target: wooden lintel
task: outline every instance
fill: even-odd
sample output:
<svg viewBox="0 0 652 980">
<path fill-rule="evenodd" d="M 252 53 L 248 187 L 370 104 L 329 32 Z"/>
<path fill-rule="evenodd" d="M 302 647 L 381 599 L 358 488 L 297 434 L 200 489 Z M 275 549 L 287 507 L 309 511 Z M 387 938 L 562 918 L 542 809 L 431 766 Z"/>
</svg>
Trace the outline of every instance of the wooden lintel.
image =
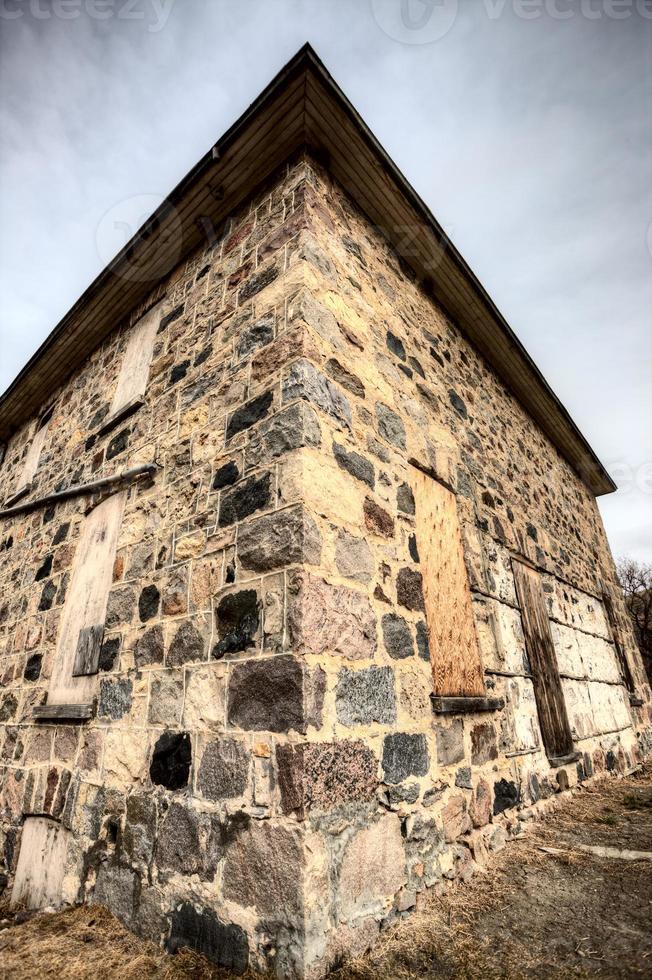
<svg viewBox="0 0 652 980">
<path fill-rule="evenodd" d="M 60 704 L 36 706 L 33 710 L 33 716 L 36 721 L 83 721 L 91 719 L 94 713 L 94 703 L 86 703 L 84 704 Z"/>
<path fill-rule="evenodd" d="M 580 751 L 574 751 L 562 756 L 548 756 L 548 762 L 552 768 L 558 768 L 577 761 L 581 758 L 582 754 Z"/>
</svg>

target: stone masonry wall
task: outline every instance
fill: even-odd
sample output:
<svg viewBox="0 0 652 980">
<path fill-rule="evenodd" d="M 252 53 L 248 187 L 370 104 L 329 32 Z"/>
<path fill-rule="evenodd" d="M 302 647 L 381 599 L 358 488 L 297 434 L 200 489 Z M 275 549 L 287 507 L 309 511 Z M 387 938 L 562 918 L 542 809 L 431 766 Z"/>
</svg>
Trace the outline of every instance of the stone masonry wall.
<svg viewBox="0 0 652 980">
<path fill-rule="evenodd" d="M 192 944 L 228 967 L 272 966 L 280 976 L 318 976 L 341 957 L 368 947 L 381 925 L 410 910 L 424 888 L 468 872 L 519 827 L 520 808 L 603 769 L 626 768 L 648 747 L 650 708 L 632 709 L 620 678 L 612 637 L 599 596 L 605 581 L 613 597 L 630 661 L 644 682 L 615 582 L 612 562 L 594 498 L 455 326 L 411 278 L 404 264 L 314 160 L 293 161 L 115 331 L 59 392 L 44 393 L 43 406 L 54 404 L 33 496 L 154 460 L 159 468 L 153 480 L 129 490 L 110 590 L 94 720 L 81 725 L 34 724 L 31 710 L 45 700 L 59 621 L 88 497 L 4 521 L 0 529 L 0 738 L 4 880 L 12 885 L 24 816 L 47 813 L 72 830 L 63 898 L 105 902 L 134 930 L 174 948 Z M 408 459 L 425 464 L 456 491 L 487 688 L 506 699 L 504 711 L 442 720 L 431 713 L 432 681 L 419 568 L 425 542 L 417 541 Z M 523 554 L 542 571 L 572 732 L 582 755 L 579 764 L 551 771 L 541 741 L 510 562 L 511 554 Z M 129 331 L 141 312 L 163 296 L 164 306 L 144 405 L 123 425 L 100 437 Z M 0 500 L 9 496 L 32 433 L 31 421 L 12 440 L 0 472 Z"/>
</svg>

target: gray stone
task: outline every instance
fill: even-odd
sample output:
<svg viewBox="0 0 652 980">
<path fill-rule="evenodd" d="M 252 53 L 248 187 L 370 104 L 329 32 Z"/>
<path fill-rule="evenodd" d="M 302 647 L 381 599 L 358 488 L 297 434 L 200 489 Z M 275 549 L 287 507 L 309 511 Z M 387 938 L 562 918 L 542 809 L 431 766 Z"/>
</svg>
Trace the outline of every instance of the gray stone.
<svg viewBox="0 0 652 980">
<path fill-rule="evenodd" d="M 404 618 L 394 613 L 388 613 L 382 617 L 381 622 L 385 646 L 389 655 L 394 659 L 403 659 L 414 655 L 414 646 L 411 631 Z"/>
<path fill-rule="evenodd" d="M 131 623 L 136 605 L 136 595 L 133 589 L 129 587 L 122 587 L 113 590 L 109 593 L 105 623 L 105 629 L 112 629 L 120 625 Z"/>
<path fill-rule="evenodd" d="M 260 623 L 260 604 L 257 592 L 253 588 L 229 593 L 220 600 L 215 612 L 218 641 L 212 649 L 212 659 L 219 659 L 230 653 L 241 652 L 255 645 L 255 639 Z"/>
<path fill-rule="evenodd" d="M 471 768 L 469 767 L 462 767 L 457 770 L 455 778 L 455 784 L 457 787 L 471 790 L 473 788 Z"/>
<path fill-rule="evenodd" d="M 198 874 L 205 880 L 213 880 L 218 862 L 223 857 L 222 830 L 215 815 L 203 814 L 181 803 L 172 802 L 160 826 L 156 846 L 156 861 L 160 869 L 178 872 L 185 875 Z"/>
<path fill-rule="evenodd" d="M 131 869 L 104 864 L 100 867 L 92 899 L 93 904 L 99 904 L 108 908 L 120 921 L 128 926 L 133 922 L 137 875 Z"/>
<path fill-rule="evenodd" d="M 406 437 L 405 428 L 400 417 L 385 405 L 380 402 L 376 404 L 376 412 L 379 434 L 383 438 L 397 447 L 403 449 L 406 447 Z"/>
<path fill-rule="evenodd" d="M 111 718 L 117 720 L 130 710 L 132 703 L 133 686 L 131 680 L 124 678 L 114 680 L 102 679 L 100 683 L 100 692 L 98 712 L 99 716 Z"/>
<path fill-rule="evenodd" d="M 218 521 L 218 527 L 226 527 L 245 519 L 257 511 L 269 508 L 273 504 L 272 476 L 271 472 L 264 472 L 240 482 L 237 486 L 232 489 L 223 491 L 220 498 L 220 505 Z"/>
<path fill-rule="evenodd" d="M 520 802 L 520 788 L 512 781 L 501 779 L 494 783 L 494 804 L 493 811 L 494 815 L 498 815 L 507 809 L 515 807 Z"/>
<path fill-rule="evenodd" d="M 464 402 L 454 389 L 449 389 L 449 398 L 450 402 L 453 407 L 463 419 L 467 418 L 468 413 Z"/>
<path fill-rule="evenodd" d="M 244 569 L 261 572 L 268 571 L 290 564 L 299 563 L 317 564 L 321 556 L 321 535 L 311 515 L 300 504 L 289 508 L 262 516 L 244 524 L 239 528 L 237 547 L 238 558 Z"/>
<path fill-rule="evenodd" d="M 274 315 L 269 315 L 262 318 L 243 330 L 237 345 L 237 358 L 241 360 L 272 341 L 274 337 Z"/>
<path fill-rule="evenodd" d="M 250 756 L 247 748 L 242 741 L 229 738 L 221 738 L 207 744 L 202 755 L 197 781 L 198 788 L 205 798 L 214 801 L 242 796 L 247 789 Z"/>
<path fill-rule="evenodd" d="M 456 719 L 448 726 L 439 725 L 435 727 L 438 764 L 444 766 L 455 764 L 464 758 L 463 732 L 463 719 Z"/>
<path fill-rule="evenodd" d="M 231 674 L 228 693 L 228 719 L 230 724 L 246 730 L 278 732 L 285 732 L 295 729 L 302 732 L 305 728 L 303 688 L 303 667 L 295 657 L 285 655 L 236 663 Z"/>
<path fill-rule="evenodd" d="M 139 637 L 134 650 L 134 657 L 135 665 L 139 668 L 146 665 L 158 663 L 163 663 L 164 655 L 164 644 L 163 629 L 159 624 L 148 629 Z"/>
<path fill-rule="evenodd" d="M 375 565 L 372 553 L 365 539 L 354 536 L 342 528 L 337 534 L 335 559 L 337 567 L 343 577 L 356 580 L 365 583 L 369 582 L 375 570 Z"/>
<path fill-rule="evenodd" d="M 382 763 L 386 783 L 401 783 L 410 776 L 423 776 L 427 774 L 429 766 L 429 756 L 425 734 L 391 733 L 384 738 Z"/>
<path fill-rule="evenodd" d="M 368 724 L 374 722 L 390 724 L 396 720 L 396 701 L 393 670 L 389 667 L 372 666 L 358 671 L 346 669 L 339 672 L 336 693 L 336 710 L 338 719 L 343 725 Z"/>
<path fill-rule="evenodd" d="M 273 402 L 273 392 L 269 390 L 252 399 L 234 411 L 227 424 L 226 435 L 227 441 L 239 433 L 249 428 L 268 414 Z"/>
<path fill-rule="evenodd" d="M 283 409 L 257 427 L 246 449 L 246 469 L 250 470 L 278 458 L 295 449 L 308 446 L 312 447 L 319 446 L 321 439 L 321 432 L 318 418 L 314 408 L 300 401 Z"/>
<path fill-rule="evenodd" d="M 401 339 L 390 331 L 387 331 L 386 336 L 386 341 L 388 349 L 396 356 L 405 362 L 406 358 L 406 354 L 404 345 Z"/>
<path fill-rule="evenodd" d="M 127 800 L 125 823 L 121 841 L 121 846 L 128 859 L 133 863 L 148 867 L 152 859 L 154 850 L 154 843 L 156 836 L 157 810 L 153 795 L 133 794 Z"/>
<path fill-rule="evenodd" d="M 427 626 L 424 621 L 419 621 L 416 625 L 417 650 L 419 658 L 428 662 L 430 661 L 430 653 Z"/>
<path fill-rule="evenodd" d="M 191 620 L 187 620 L 182 622 L 178 628 L 168 651 L 167 662 L 169 666 L 179 666 L 186 663 L 205 659 L 206 651 L 206 644 L 204 638 Z"/>
<path fill-rule="evenodd" d="M 240 290 L 239 295 L 239 302 L 243 303 L 255 295 L 272 282 L 278 277 L 279 271 L 275 264 L 271 264 L 265 268 L 257 270 L 253 275 L 249 275 Z"/>
<path fill-rule="evenodd" d="M 169 671 L 153 677 L 151 681 L 148 715 L 149 724 L 158 725 L 173 726 L 180 723 L 183 706 L 183 677 L 176 672 Z"/>
<path fill-rule="evenodd" d="M 388 796 L 390 804 L 394 806 L 402 802 L 411 804 L 415 803 L 419 795 L 419 785 L 416 783 L 405 783 L 395 786 L 389 787 Z"/>
<path fill-rule="evenodd" d="M 225 899 L 231 900 L 244 907 L 253 906 L 259 914 L 285 919 L 301 913 L 303 905 L 302 870 L 304 861 L 303 849 L 298 831 L 265 822 L 253 822 L 229 845 L 223 875 L 223 890 Z"/>
<path fill-rule="evenodd" d="M 283 381 L 282 392 L 283 403 L 299 398 L 309 401 L 347 427 L 351 428 L 351 410 L 347 399 L 333 383 L 320 371 L 305 359 L 300 359 L 292 365 L 287 376 Z"/>
<path fill-rule="evenodd" d="M 373 465 L 366 459 L 354 451 L 348 451 L 337 443 L 333 442 L 332 447 L 334 456 L 336 461 L 340 467 L 348 472 L 357 479 L 366 484 L 373 489 L 375 484 L 375 475 Z"/>
<path fill-rule="evenodd" d="M 397 494 L 397 508 L 404 513 L 411 515 L 415 515 L 415 502 L 412 490 L 407 483 L 403 483 L 398 487 Z"/>
</svg>

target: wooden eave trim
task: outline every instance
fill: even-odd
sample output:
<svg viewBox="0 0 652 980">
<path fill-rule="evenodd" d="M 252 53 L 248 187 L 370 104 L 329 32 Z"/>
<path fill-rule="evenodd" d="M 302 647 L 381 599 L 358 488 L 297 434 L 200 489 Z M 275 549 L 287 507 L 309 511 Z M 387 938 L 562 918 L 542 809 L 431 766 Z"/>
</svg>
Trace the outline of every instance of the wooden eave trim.
<svg viewBox="0 0 652 980">
<path fill-rule="evenodd" d="M 402 257 L 446 309 L 594 494 L 610 493 L 617 488 L 583 436 L 497 308 L 421 198 L 392 161 L 308 44 L 304 46 L 242 115 L 179 184 L 61 320 L 0 399 L 0 439 L 6 439 L 43 402 L 43 392 L 59 386 L 165 276 L 205 240 L 196 223 L 199 217 L 206 217 L 217 227 L 294 152 L 304 146 L 326 151 L 328 168 L 373 222 L 383 228 L 394 247 L 400 246 L 398 225 L 415 222 L 419 229 L 410 254 Z M 151 247 L 155 235 L 159 243 L 177 219 L 181 222 L 182 246 L 171 240 L 154 253 Z M 120 275 L 129 266 L 139 265 L 145 281 L 131 282 Z M 211 190 L 218 187 L 224 192 L 218 203 Z M 440 257 L 433 273 L 432 256 Z"/>
</svg>

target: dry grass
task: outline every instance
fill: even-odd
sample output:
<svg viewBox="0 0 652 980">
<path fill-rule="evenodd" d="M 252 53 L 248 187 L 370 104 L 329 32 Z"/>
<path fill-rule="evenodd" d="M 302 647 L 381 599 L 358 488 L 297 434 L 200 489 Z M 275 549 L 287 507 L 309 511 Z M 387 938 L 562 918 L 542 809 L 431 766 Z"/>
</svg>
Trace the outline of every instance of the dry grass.
<svg viewBox="0 0 652 980">
<path fill-rule="evenodd" d="M 82 906 L 55 914 L 38 915 L 19 925 L 0 933 L 0 977 L 5 980 L 106 980 L 208 980 L 221 980 L 230 976 L 228 971 L 218 969 L 201 956 L 186 949 L 170 957 L 153 943 L 141 939 L 126 930 L 110 912 L 101 906 Z"/>
</svg>

